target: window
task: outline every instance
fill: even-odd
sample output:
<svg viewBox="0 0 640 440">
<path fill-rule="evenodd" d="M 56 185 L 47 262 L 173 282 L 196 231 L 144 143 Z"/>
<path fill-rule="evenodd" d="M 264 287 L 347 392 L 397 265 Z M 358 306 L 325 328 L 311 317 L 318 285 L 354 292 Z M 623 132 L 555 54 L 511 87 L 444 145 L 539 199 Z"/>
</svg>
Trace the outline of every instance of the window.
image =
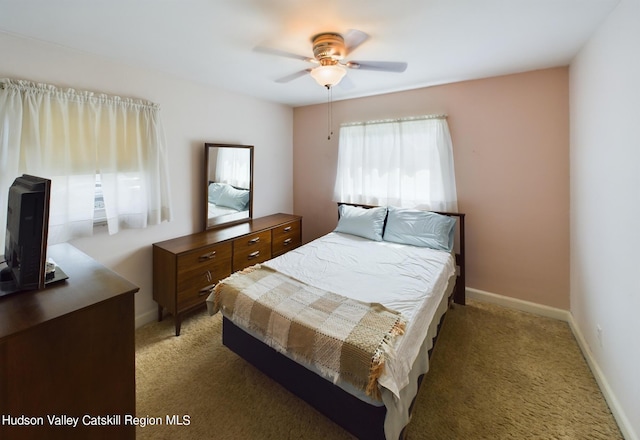
<svg viewBox="0 0 640 440">
<path fill-rule="evenodd" d="M 101 181 L 100 175 L 96 174 L 95 192 L 94 199 L 94 226 L 100 226 L 106 223 L 107 218 Z"/>
<path fill-rule="evenodd" d="M 49 231 L 49 242 L 54 243 L 92 234 L 97 203 L 101 201 L 109 233 L 114 234 L 122 228 L 142 228 L 171 219 L 168 174 L 164 137 L 158 105 L 146 101 L 68 89 L 21 80 L 1 79 L 0 85 L 0 188 L 8 188 L 14 178 L 23 173 L 46 177 L 52 180 Z M 6 221 L 6 194 L 0 190 L 0 224 Z"/>
<path fill-rule="evenodd" d="M 384 205 L 445 211 L 457 211 L 457 202 L 452 144 L 445 116 L 429 116 L 387 121 L 377 121 L 342 125 L 340 131 L 338 161 L 334 197 L 334 201 L 371 205 Z"/>
</svg>

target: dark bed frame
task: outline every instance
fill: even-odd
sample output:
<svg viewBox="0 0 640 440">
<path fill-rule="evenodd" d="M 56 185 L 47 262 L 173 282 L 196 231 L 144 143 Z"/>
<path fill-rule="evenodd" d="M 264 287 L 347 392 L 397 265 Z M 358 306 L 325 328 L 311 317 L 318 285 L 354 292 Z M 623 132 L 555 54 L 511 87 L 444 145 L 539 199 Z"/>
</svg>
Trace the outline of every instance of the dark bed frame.
<svg viewBox="0 0 640 440">
<path fill-rule="evenodd" d="M 386 408 L 369 404 L 351 395 L 336 385 L 278 352 L 249 334 L 225 317 L 223 323 L 223 344 L 316 409 L 359 439 L 374 440 L 385 440 L 384 427 Z M 465 305 L 465 238 L 464 223 L 465 213 L 437 212 L 444 215 L 457 217 L 457 240 L 458 248 L 455 253 L 458 270 L 455 286 L 448 301 Z M 438 326 L 438 331 L 444 319 L 444 315 Z M 418 379 L 419 386 L 423 376 Z M 404 438 L 404 430 L 400 437 Z"/>
</svg>

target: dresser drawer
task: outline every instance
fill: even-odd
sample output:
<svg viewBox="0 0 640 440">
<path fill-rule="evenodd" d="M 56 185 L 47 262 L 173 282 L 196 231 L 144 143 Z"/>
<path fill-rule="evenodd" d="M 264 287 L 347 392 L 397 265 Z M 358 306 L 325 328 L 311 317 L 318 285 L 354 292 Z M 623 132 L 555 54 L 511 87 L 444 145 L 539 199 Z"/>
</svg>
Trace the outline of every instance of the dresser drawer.
<svg viewBox="0 0 640 440">
<path fill-rule="evenodd" d="M 301 222 L 297 220 L 292 222 L 284 224 L 273 229 L 272 230 L 272 256 L 274 257 L 284 253 L 301 245 Z"/>
<path fill-rule="evenodd" d="M 271 258 L 271 231 L 267 230 L 261 232 L 247 235 L 233 241 L 233 272 L 241 270 L 247 267 L 267 260 Z"/>
<path fill-rule="evenodd" d="M 189 308 L 205 301 L 214 285 L 231 274 L 231 261 L 232 247 L 231 243 L 223 243 L 198 249 L 197 251 L 178 256 L 177 295 L 177 311 Z"/>
<path fill-rule="evenodd" d="M 178 276 L 182 273 L 202 268 L 210 269 L 212 265 L 223 264 L 228 263 L 231 257 L 232 249 L 232 244 L 229 242 L 202 247 L 187 253 L 178 256 L 177 266 Z"/>
<path fill-rule="evenodd" d="M 209 274 L 205 273 L 201 273 L 194 277 L 188 278 L 184 278 L 179 282 L 177 296 L 177 302 L 176 307 L 178 312 L 188 309 L 205 301 L 208 296 L 211 292 L 213 285 Z"/>
</svg>

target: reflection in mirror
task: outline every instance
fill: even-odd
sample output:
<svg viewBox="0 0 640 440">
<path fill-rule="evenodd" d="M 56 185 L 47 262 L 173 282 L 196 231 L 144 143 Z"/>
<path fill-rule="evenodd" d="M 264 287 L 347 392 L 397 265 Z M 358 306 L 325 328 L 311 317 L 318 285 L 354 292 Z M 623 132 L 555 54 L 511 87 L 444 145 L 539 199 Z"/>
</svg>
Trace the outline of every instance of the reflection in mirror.
<svg viewBox="0 0 640 440">
<path fill-rule="evenodd" d="M 205 147 L 205 212 L 206 216 L 205 229 L 210 229 L 225 225 L 247 221 L 252 218 L 253 194 L 252 174 L 253 170 L 253 146 L 241 145 L 213 144 L 206 142 Z"/>
</svg>

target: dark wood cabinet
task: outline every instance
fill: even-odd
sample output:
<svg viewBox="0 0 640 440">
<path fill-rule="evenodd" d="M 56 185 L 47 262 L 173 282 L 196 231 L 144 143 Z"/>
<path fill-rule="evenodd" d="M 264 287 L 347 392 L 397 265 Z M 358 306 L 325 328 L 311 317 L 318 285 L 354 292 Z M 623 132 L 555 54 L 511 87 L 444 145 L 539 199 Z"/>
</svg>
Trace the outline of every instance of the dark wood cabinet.
<svg viewBox="0 0 640 440">
<path fill-rule="evenodd" d="M 274 214 L 244 223 L 189 235 L 153 244 L 153 298 L 158 304 L 158 320 L 162 320 L 165 309 L 174 316 L 176 336 L 180 334 L 182 316 L 194 309 L 203 306 L 213 286 L 232 273 L 282 254 L 301 245 L 301 217 L 287 214 Z"/>
<path fill-rule="evenodd" d="M 70 245 L 60 244 L 49 247 L 48 255 L 69 275 L 69 279 L 39 290 L 15 293 L 0 298 L 0 418 L 0 439 L 135 439 L 135 426 L 125 424 L 125 416 L 135 416 L 135 348 L 134 295 L 138 288 Z M 71 422 L 77 417 L 76 426 L 57 426 L 53 420 L 57 416 Z M 34 424 L 27 426 L 16 424 L 16 418 L 27 416 Z M 104 424 L 92 424 L 99 421 Z"/>
</svg>

